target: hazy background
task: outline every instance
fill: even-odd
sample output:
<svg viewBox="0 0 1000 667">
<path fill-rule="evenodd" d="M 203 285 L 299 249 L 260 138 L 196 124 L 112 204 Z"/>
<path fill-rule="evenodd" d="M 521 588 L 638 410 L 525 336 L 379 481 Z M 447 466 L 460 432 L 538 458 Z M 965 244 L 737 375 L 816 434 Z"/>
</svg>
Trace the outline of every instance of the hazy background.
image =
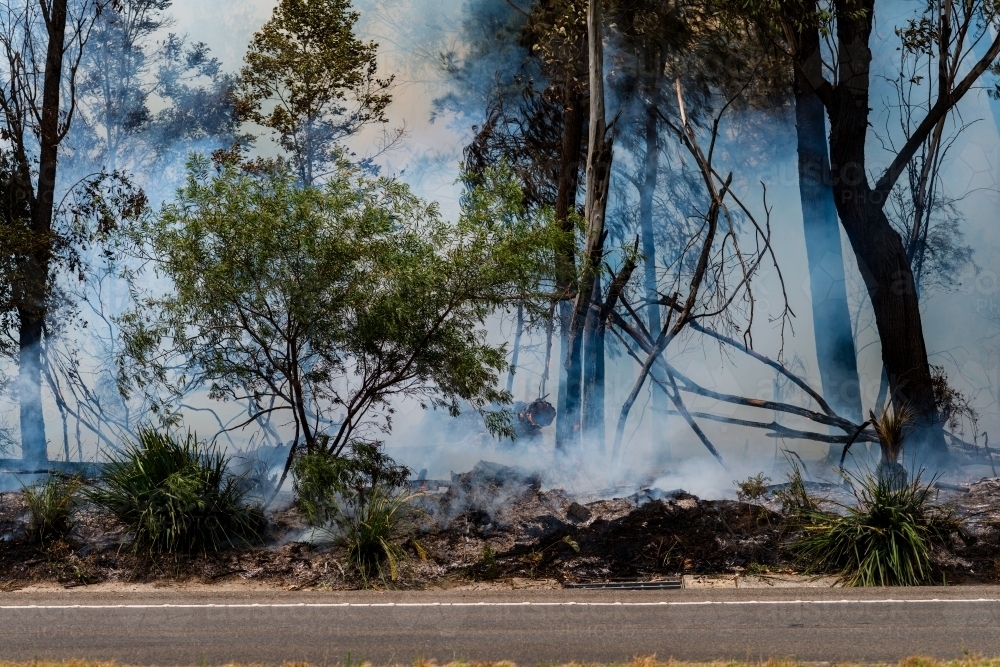
<svg viewBox="0 0 1000 667">
<path fill-rule="evenodd" d="M 973 398 L 981 419 L 980 430 L 1000 435 L 1000 414 L 998 410 L 1000 333 L 997 292 L 1000 141 L 984 90 L 969 95 L 959 107 L 963 121 L 973 123 L 952 149 L 945 172 L 945 192 L 960 201 L 967 243 L 974 247 L 977 271 L 970 270 L 950 292 L 931 295 L 924 305 L 924 325 L 931 363 L 944 366 L 954 386 Z M 457 179 L 462 149 L 471 136 L 474 119 L 434 115 L 434 104 L 451 86 L 441 66 L 441 54 L 452 50 L 462 56 L 458 28 L 469 19 L 465 2 L 374 0 L 356 3 L 362 35 L 379 43 L 381 74 L 395 74 L 394 100 L 388 111 L 390 126 L 407 130 L 396 150 L 379 158 L 384 173 L 405 179 L 425 198 L 438 201 L 446 217 L 457 215 Z M 770 156 L 760 167 L 739 170 L 744 196 L 763 215 L 760 181 L 767 185 L 775 249 L 785 280 L 795 328 L 782 331 L 766 316 L 780 313 L 781 291 L 774 271 L 763 274 L 756 284 L 758 315 L 752 334 L 756 350 L 783 358 L 818 386 L 795 156 L 794 128 L 787 118 L 774 114 Z M 610 482 L 601 463 L 553 464 L 551 432 L 542 442 L 516 448 L 475 437 L 445 438 L 442 414 L 428 414 L 415 405 L 401 405 L 394 420 L 395 430 L 387 440 L 391 451 L 416 470 L 426 468 L 431 478 L 446 477 L 450 471 L 466 470 L 481 457 L 549 469 L 551 483 L 596 487 Z M 169 30 L 207 43 L 229 72 L 237 71 L 252 33 L 268 19 L 274 3 L 268 0 L 176 0 L 171 10 L 176 22 Z M 723 353 L 716 345 L 688 338 L 669 354 L 695 380 L 730 393 L 766 398 L 780 394 L 774 375 L 761 365 Z M 762 432 L 708 422 L 702 425 L 738 474 L 762 471 L 779 477 L 786 446 L 810 462 L 826 454 L 826 444 L 770 440 Z M 707 494 L 720 493 L 732 487 L 732 475 L 722 472 L 682 421 L 672 417 L 670 439 L 673 458 L 670 474 L 658 482 Z M 880 350 L 866 297 L 845 237 L 849 290 L 857 335 L 864 410 L 873 405 L 881 373 Z M 639 398 L 626 430 L 626 461 L 634 471 L 649 471 L 648 388 Z M 528 331 L 514 387 L 515 399 L 529 401 L 537 398 L 545 333 Z M 610 441 L 621 404 L 636 378 L 634 361 L 625 356 L 608 360 L 607 421 Z M 876 61 L 893 68 L 896 17 L 917 7 L 912 1 L 882 3 L 878 26 Z M 883 81 L 873 81 L 873 118 L 890 123 L 890 92 Z M 741 162 L 754 162 L 738 133 L 731 129 L 723 137 L 724 149 Z M 497 318 L 491 324 L 492 337 L 510 341 L 513 318 Z M 736 415 L 734 406 L 692 399 L 689 408 Z M 549 400 L 555 403 L 559 354 L 557 335 Z M 373 134 L 358 136 L 353 147 L 361 154 L 371 149 Z M 204 417 L 192 413 L 189 423 L 203 433 L 212 431 Z M 874 138 L 868 147 L 873 157 L 884 153 Z M 275 150 L 265 138 L 257 146 L 265 154 Z"/>
</svg>

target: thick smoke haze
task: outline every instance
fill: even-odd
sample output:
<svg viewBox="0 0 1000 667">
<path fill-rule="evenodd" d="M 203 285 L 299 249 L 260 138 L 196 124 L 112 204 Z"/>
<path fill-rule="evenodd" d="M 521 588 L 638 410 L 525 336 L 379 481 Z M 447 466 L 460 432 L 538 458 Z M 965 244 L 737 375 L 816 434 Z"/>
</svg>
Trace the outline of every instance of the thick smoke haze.
<svg viewBox="0 0 1000 667">
<path fill-rule="evenodd" d="M 724 471 L 678 416 L 669 417 L 669 458 L 654 450 L 649 387 L 643 388 L 626 426 L 622 463 L 614 469 L 588 445 L 582 457 L 566 458 L 554 451 L 554 425 L 531 441 L 499 442 L 487 436 L 474 414 L 456 420 L 408 401 L 396 406 L 387 450 L 416 471 L 425 469 L 429 479 L 444 479 L 485 459 L 543 471 L 544 483 L 584 493 L 610 489 L 623 482 L 678 488 L 709 497 L 731 494 L 734 480 L 759 472 L 782 482 L 789 449 L 805 460 L 816 478 L 833 478 L 832 466 L 818 462 L 827 452 L 827 444 L 765 437 L 765 431 L 705 421 L 702 426 L 731 468 Z M 968 125 L 947 153 L 941 190 L 955 202 L 965 243 L 974 249 L 973 260 L 947 289 L 929 290 L 921 305 L 930 363 L 944 368 L 953 386 L 971 399 L 979 415 L 979 431 L 1000 435 L 1000 300 L 1000 137 L 986 91 L 996 83 L 990 74 L 959 105 L 960 120 Z M 464 54 L 463 33 L 488 3 L 480 1 L 366 0 L 355 2 L 362 37 L 378 41 L 380 74 L 395 74 L 387 128 L 406 130 L 398 144 L 375 160 L 384 174 L 406 180 L 423 199 L 438 201 L 446 218 L 458 216 L 461 187 L 456 183 L 464 149 L 482 118 L 440 103 L 457 85 L 442 66 L 447 53 L 460 62 Z M 794 117 L 784 111 L 739 111 L 726 118 L 719 151 L 724 167 L 736 173 L 735 190 L 762 220 L 769 217 L 774 251 L 784 280 L 785 293 L 776 271 L 763 269 L 755 278 L 756 314 L 748 338 L 759 353 L 784 362 L 815 386 L 819 385 L 796 161 Z M 184 35 L 192 42 L 205 42 L 226 72 L 237 73 L 253 33 L 268 19 L 275 3 L 269 0 L 176 0 L 169 11 L 175 22 L 164 31 Z M 701 338 L 687 335 L 668 351 L 670 362 L 702 386 L 741 396 L 807 404 L 805 397 L 777 379 L 772 369 Z M 864 284 L 846 236 L 841 234 L 861 384 L 859 390 L 865 413 L 876 404 L 882 372 L 880 343 Z M 525 332 L 513 386 L 514 400 L 527 402 L 540 398 L 546 332 L 539 326 Z M 900 141 L 892 88 L 881 77 L 872 77 L 873 130 L 866 148 L 876 162 L 890 159 L 884 138 Z M 611 342 L 605 395 L 607 440 L 610 444 L 620 408 L 637 377 L 637 363 Z M 874 71 L 892 71 L 898 59 L 895 25 L 924 4 L 913 0 L 879 3 Z M 806 423 L 772 412 L 765 417 L 710 398 L 689 398 L 690 410 L 799 426 Z M 490 337 L 493 342 L 514 340 L 513 310 L 490 321 Z M 205 436 L 219 430 L 215 418 L 194 409 L 186 413 L 185 425 Z M 563 352 L 556 334 L 546 397 L 554 404 Z M 379 136 L 374 129 L 352 139 L 351 148 L 361 156 L 375 151 Z M 47 412 L 51 456 L 62 433 L 59 411 L 49 401 Z M 253 444 L 248 430 L 229 434 L 221 440 L 237 451 Z M 17 406 L 1 409 L 7 427 L 17 427 Z M 86 459 L 107 446 L 87 435 Z M 277 151 L 266 137 L 258 142 L 258 153 L 271 156 Z M 224 419 L 239 413 L 234 405 L 212 405 Z M 779 321 L 786 300 L 795 316 L 786 327 Z M 766 136 L 750 143 L 740 140 L 744 128 Z M 768 156 L 755 155 L 754 146 L 770 146 Z M 610 117 L 622 101 L 609 100 Z"/>
</svg>

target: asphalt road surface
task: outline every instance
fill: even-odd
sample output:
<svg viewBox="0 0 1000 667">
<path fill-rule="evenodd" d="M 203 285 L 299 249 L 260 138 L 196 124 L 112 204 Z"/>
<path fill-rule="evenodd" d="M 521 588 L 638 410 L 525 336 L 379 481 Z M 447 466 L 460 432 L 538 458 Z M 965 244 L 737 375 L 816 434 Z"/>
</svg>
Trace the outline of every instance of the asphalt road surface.
<svg viewBox="0 0 1000 667">
<path fill-rule="evenodd" d="M 894 661 L 913 654 L 955 659 L 966 653 L 1000 657 L 1000 587 L 942 587 L 938 588 L 845 590 L 841 589 L 691 590 L 628 592 L 573 591 L 280 593 L 271 591 L 221 592 L 167 590 L 115 593 L 85 591 L 0 593 L 0 659 L 17 660 L 82 658 L 138 664 L 216 664 L 235 661 L 265 663 L 304 661 L 319 664 L 371 661 L 377 664 L 409 663 L 415 659 L 511 660 L 523 665 L 556 661 L 620 661 L 647 655 L 690 660 L 792 658 L 809 661 Z"/>
</svg>

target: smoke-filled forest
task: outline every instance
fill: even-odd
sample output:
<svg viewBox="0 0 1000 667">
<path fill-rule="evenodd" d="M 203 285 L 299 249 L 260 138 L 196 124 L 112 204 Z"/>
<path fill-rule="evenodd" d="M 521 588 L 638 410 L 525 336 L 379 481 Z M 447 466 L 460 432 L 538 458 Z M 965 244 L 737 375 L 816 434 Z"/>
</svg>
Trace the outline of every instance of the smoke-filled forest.
<svg viewBox="0 0 1000 667">
<path fill-rule="evenodd" d="M 0 513 L 0 539 L 63 555 L 14 577 L 100 579 L 137 564 L 101 565 L 84 553 L 114 547 L 121 554 L 219 553 L 267 560 L 268 576 L 310 584 L 315 562 L 296 565 L 289 549 L 332 549 L 352 564 L 339 583 L 517 576 L 569 580 L 775 570 L 826 572 L 854 584 L 941 582 L 942 576 L 995 578 L 997 531 L 983 513 L 1000 509 L 994 452 L 1000 431 L 1000 235 L 1000 7 L 985 1 L 915 0 L 246 0 L 2 0 L 0 13 L 0 488 L 10 507 Z M 852 560 L 845 524 L 888 507 L 906 507 L 918 528 L 897 527 L 913 551 L 885 570 Z"/>
</svg>

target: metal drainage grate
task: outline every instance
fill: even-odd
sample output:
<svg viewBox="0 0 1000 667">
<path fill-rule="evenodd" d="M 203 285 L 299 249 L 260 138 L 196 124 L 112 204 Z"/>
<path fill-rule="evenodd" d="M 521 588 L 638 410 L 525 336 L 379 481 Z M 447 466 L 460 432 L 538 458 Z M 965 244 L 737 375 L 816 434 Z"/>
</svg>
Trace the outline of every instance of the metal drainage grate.
<svg viewBox="0 0 1000 667">
<path fill-rule="evenodd" d="M 621 581 L 599 582 L 576 582 L 564 584 L 566 588 L 581 589 L 622 590 L 660 590 L 681 589 L 682 585 L 680 580 L 661 580 L 657 581 Z"/>
</svg>

